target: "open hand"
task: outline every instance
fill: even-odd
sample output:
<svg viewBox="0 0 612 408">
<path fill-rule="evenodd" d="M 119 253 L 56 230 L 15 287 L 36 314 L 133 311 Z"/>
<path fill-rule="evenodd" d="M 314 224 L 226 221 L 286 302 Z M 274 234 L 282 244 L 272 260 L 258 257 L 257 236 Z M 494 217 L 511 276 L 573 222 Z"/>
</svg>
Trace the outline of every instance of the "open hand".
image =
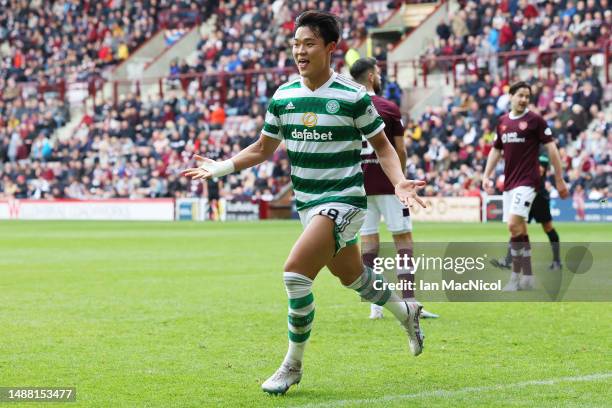
<svg viewBox="0 0 612 408">
<path fill-rule="evenodd" d="M 200 180 L 205 180 L 212 177 L 211 169 L 205 168 L 215 163 L 215 161 L 198 155 L 194 155 L 194 157 L 197 161 L 201 163 L 199 167 L 189 168 L 183 171 L 182 170 L 182 174 L 195 180 L 202 179 Z"/>
<path fill-rule="evenodd" d="M 395 185 L 395 193 L 404 206 L 413 207 L 413 201 L 416 201 L 421 207 L 425 208 L 426 205 L 417 194 L 417 190 L 422 189 L 426 185 L 425 181 L 419 180 L 420 181 L 412 180 L 405 180 Z"/>
</svg>

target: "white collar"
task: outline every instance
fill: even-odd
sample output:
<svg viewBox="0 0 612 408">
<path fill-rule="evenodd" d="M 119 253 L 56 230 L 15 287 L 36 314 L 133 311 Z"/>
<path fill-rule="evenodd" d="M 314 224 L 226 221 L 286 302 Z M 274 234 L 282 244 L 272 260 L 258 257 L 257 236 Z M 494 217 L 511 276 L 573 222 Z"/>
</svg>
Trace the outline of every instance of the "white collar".
<svg viewBox="0 0 612 408">
<path fill-rule="evenodd" d="M 514 120 L 520 119 L 521 118 L 526 115 L 529 111 L 528 107 L 523 113 L 518 116 L 514 117 L 512 114 L 512 111 L 509 112 L 509 119 Z"/>
<path fill-rule="evenodd" d="M 307 90 L 313 93 L 315 93 L 321 90 L 330 86 L 336 78 L 337 74 L 332 68 L 332 73 L 329 79 L 323 84 L 319 87 L 314 90 L 312 90 L 304 84 L 304 77 L 300 77 L 301 85 Z"/>
</svg>

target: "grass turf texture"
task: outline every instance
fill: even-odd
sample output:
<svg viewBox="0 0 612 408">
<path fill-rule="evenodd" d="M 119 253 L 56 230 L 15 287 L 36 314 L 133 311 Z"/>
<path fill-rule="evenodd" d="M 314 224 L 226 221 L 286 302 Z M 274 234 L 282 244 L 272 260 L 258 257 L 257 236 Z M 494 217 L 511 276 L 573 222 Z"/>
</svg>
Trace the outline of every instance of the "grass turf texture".
<svg viewBox="0 0 612 408">
<path fill-rule="evenodd" d="M 286 351 L 286 298 L 281 277 L 283 262 L 302 227 L 296 222 L 220 223 L 17 222 L 1 222 L 0 227 L 0 386 L 77 386 L 77 403 L 69 406 L 109 407 L 298 406 L 309 404 L 380 407 L 396 406 L 435 407 L 549 406 L 600 407 L 612 405 L 611 303 L 442 303 L 426 305 L 443 318 L 422 323 L 427 335 L 425 353 L 417 358 L 410 357 L 404 334 L 389 314 L 383 321 L 367 320 L 369 309 L 353 292 L 342 288 L 326 270 L 321 273 L 314 286 L 317 314 L 305 362 L 305 373 L 301 384 L 282 397 L 270 397 L 261 392 L 259 384 L 276 370 Z M 415 239 L 422 241 L 506 241 L 507 233 L 502 224 L 415 224 Z M 611 237 L 609 224 L 556 224 L 563 241 L 606 241 Z M 527 382 L 604 373 L 607 377 L 589 380 L 536 383 Z M 531 241 L 547 241 L 539 226 L 530 227 Z M 38 404 L 21 404 L 13 406 L 42 406 Z"/>
</svg>

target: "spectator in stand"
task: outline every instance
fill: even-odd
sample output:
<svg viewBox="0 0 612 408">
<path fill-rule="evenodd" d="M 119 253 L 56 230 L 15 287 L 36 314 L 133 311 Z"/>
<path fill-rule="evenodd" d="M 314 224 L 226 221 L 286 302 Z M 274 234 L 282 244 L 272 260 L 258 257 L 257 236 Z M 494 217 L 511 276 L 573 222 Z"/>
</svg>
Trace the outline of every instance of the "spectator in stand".
<svg viewBox="0 0 612 408">
<path fill-rule="evenodd" d="M 91 68 L 102 68 L 126 59 L 129 53 L 153 35 L 158 30 L 157 19 L 160 14 L 172 8 L 177 11 L 178 7 L 198 10 L 205 17 L 212 12 L 213 1 L 203 0 L 185 0 L 175 3 L 166 0 L 134 1 L 125 4 L 121 2 L 111 2 L 108 6 L 103 3 L 73 2 L 63 0 L 52 2 L 24 2 L 17 0 L 4 0 L 0 17 L 0 45 L 0 50 L 11 44 L 8 48 L 12 61 L 11 66 L 0 67 L 0 77 L 14 77 L 21 82 L 30 81 L 40 74 L 50 78 L 85 79 L 96 72 Z"/>
<path fill-rule="evenodd" d="M 493 51 L 525 50 L 539 47 L 543 50 L 572 46 L 598 46 L 608 39 L 612 13 L 608 9 L 608 0 L 591 0 L 574 2 L 570 0 L 566 2 L 537 2 L 530 0 L 520 0 L 515 9 L 514 2 L 502 2 L 498 4 L 494 0 L 467 1 L 462 9 L 448 20 L 452 22 L 449 31 L 447 23 L 441 23 L 437 29 L 439 40 L 436 55 L 450 55 L 448 44 L 452 44 L 452 55 L 478 53 L 478 47 L 465 47 L 469 35 L 476 37 L 474 43 L 481 44 L 480 38 L 484 38 L 489 44 Z"/>
<path fill-rule="evenodd" d="M 15 0 L 1 0 L 0 5 L 0 135 L 1 145 L 6 145 L 6 159 L 17 160 L 54 161 L 58 153 L 54 147 L 57 143 L 53 134 L 55 130 L 67 124 L 70 120 L 69 107 L 66 97 L 75 93 L 66 89 L 66 83 L 88 80 L 100 74 L 99 68 L 110 67 L 116 63 L 126 59 L 131 51 L 141 44 L 157 30 L 157 16 L 172 6 L 197 8 L 205 17 L 212 9 L 213 2 L 198 0 L 184 0 L 176 3 L 163 0 L 100 3 L 80 2 L 62 0 L 51 2 L 26 2 Z M 33 92 L 27 83 L 38 83 L 37 89 Z M 31 190 L 41 194 L 39 188 Z M 129 118 L 133 123 L 137 118 Z"/>
<path fill-rule="evenodd" d="M 176 82 L 176 90 L 167 90 L 163 98 L 128 95 L 114 107 L 112 101 L 99 101 L 73 137 L 65 141 L 52 137 L 53 131 L 69 121 L 67 105 L 56 96 L 48 95 L 48 109 L 17 86 L 17 82 L 42 71 L 50 82 L 64 74 L 60 58 L 67 35 L 50 30 L 45 36 L 51 40 L 45 48 L 28 48 L 28 44 L 10 47 L 4 24 L 0 24 L 0 90 L 0 197 L 59 198 L 151 197 L 208 196 L 211 201 L 235 196 L 271 198 L 290 180 L 286 152 L 278 151 L 274 159 L 243 175 L 234 175 L 204 185 L 187 180 L 178 173 L 195 152 L 222 159 L 252 143 L 261 128 L 267 100 L 287 77 L 282 73 L 257 74 L 248 81 L 243 74 L 227 80 L 225 99 L 219 86 L 218 71 L 290 67 L 291 61 L 286 51 L 296 13 L 305 6 L 320 7 L 312 2 L 244 2 L 220 1 L 216 32 L 202 37 L 193 57 L 171 65 L 171 79 L 181 74 L 206 73 L 202 81 Z M 477 55 L 477 70 L 467 70 L 467 78 L 458 78 L 459 95 L 445 100 L 443 107 L 429 108 L 419 120 L 408 124 L 406 132 L 410 175 L 428 180 L 427 195 L 476 195 L 484 162 L 493 139 L 498 114 L 507 108 L 506 82 L 501 81 L 492 43 L 488 41 L 491 29 L 498 27 L 498 45 L 502 50 L 511 42 L 511 49 L 523 50 L 544 44 L 545 49 L 585 43 L 604 44 L 601 35 L 609 32 L 612 15 L 607 8 L 607 0 L 589 1 L 582 5 L 549 3 L 541 7 L 532 2 L 520 2 L 515 13 L 510 13 L 512 3 L 468 2 L 461 14 L 463 23 L 455 20 L 444 47 L 445 56 L 460 53 Z M 587 56 L 576 59 L 577 73 L 566 76 L 570 61 L 562 58 L 563 72 L 540 79 L 535 71 L 529 75 L 534 85 L 534 107 L 549 122 L 559 144 L 572 188 L 582 185 L 587 197 L 607 197 L 610 181 L 611 128 L 602 111 L 605 89 L 597 79 L 597 66 Z M 124 9 L 112 10 L 100 17 L 97 5 L 81 16 L 77 8 L 64 15 L 66 23 L 74 24 L 82 19 L 99 28 L 91 32 L 93 43 L 108 47 L 103 58 L 116 58 L 122 43 L 130 50 L 147 36 L 145 31 L 156 12 L 130 14 L 125 22 Z M 369 16 L 366 1 L 334 1 L 324 3 L 344 16 L 346 33 L 356 32 Z M 84 72 L 100 63 L 94 53 L 82 67 L 70 72 Z M 23 61 L 44 61 L 48 56 L 49 69 L 31 68 Z M 385 91 L 401 95 L 401 90 L 390 80 Z M 386 47 L 374 47 L 378 59 L 386 60 Z M 170 2 L 157 0 L 155 10 L 165 10 Z M 588 131 L 589 116 L 593 117 L 596 131 Z M 567 36 L 571 24 L 578 34 Z M 47 7 L 33 13 L 43 16 Z M 441 45 L 446 35 L 441 29 Z M 19 23 L 19 31 L 27 28 Z"/>
<path fill-rule="evenodd" d="M 384 86 L 384 90 L 383 93 L 385 98 L 395 103 L 399 107 L 401 104 L 402 95 L 402 91 L 398 83 L 393 78 L 389 78 L 389 79 Z"/>
<path fill-rule="evenodd" d="M 474 182 L 478 183 L 481 177 L 485 159 L 494 139 L 497 116 L 494 106 L 504 106 L 506 93 L 499 91 L 506 86 L 485 74 L 481 79 L 470 75 L 467 81 L 459 81 L 458 86 L 463 90 L 459 96 L 446 98 L 442 108 L 427 108 L 418 122 L 408 124 L 406 134 L 409 160 L 408 169 L 416 177 L 421 176 L 428 181 L 427 195 L 475 194 Z M 597 110 L 594 116 L 598 119 L 590 125 L 592 130 L 587 130 L 589 121 L 585 111 L 588 105 L 580 105 L 573 102 L 575 98 L 596 96 L 589 102 L 596 109 L 601 100 L 594 91 L 591 78 L 596 77 L 592 69 L 588 69 L 572 77 L 551 77 L 540 80 L 533 78 L 534 105 L 529 108 L 542 114 L 550 125 L 559 146 L 572 191 L 583 188 L 587 197 L 600 197 L 607 193 L 612 176 L 610 163 L 612 150 L 607 140 L 612 140 L 611 126 L 605 119 L 605 115 Z M 551 182 L 546 184 L 553 197 L 556 193 Z M 475 96 L 470 96 L 467 89 L 476 89 Z"/>
</svg>

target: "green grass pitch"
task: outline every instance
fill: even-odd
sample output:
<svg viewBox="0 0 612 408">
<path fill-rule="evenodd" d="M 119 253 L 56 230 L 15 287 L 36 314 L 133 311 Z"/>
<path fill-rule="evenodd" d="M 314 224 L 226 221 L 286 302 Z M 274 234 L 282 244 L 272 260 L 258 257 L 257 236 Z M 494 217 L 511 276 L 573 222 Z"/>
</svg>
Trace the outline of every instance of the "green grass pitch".
<svg viewBox="0 0 612 408">
<path fill-rule="evenodd" d="M 612 312 L 611 303 L 429 303 L 427 308 L 441 314 L 441 319 L 422 323 L 427 336 L 425 352 L 416 359 L 409 355 L 404 334 L 392 317 L 379 321 L 368 321 L 368 306 L 343 287 L 326 271 L 322 271 L 314 286 L 317 314 L 306 356 L 304 380 L 282 397 L 266 396 L 259 386 L 278 367 L 286 350 L 286 298 L 281 277 L 283 262 L 302 227 L 296 222 L 229 223 L 11 222 L 0 222 L 0 386 L 77 386 L 77 402 L 68 406 L 99 407 L 266 407 L 334 406 L 392 407 L 612 407 Z M 507 233 L 502 224 L 414 224 L 416 241 L 506 241 Z M 557 224 L 562 241 L 610 241 L 612 229 L 608 224 Z M 547 240 L 539 227 L 532 224 L 529 234 L 534 242 Z M 37 403 L 6 406 L 45 406 Z"/>
</svg>

